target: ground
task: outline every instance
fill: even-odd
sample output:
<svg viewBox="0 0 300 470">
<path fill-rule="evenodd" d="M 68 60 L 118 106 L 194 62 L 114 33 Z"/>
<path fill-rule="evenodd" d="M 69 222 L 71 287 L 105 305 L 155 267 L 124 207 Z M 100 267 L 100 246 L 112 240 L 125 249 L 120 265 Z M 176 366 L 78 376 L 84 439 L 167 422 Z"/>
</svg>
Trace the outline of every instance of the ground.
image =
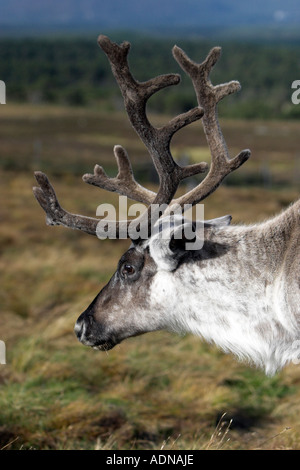
<svg viewBox="0 0 300 470">
<path fill-rule="evenodd" d="M 79 175 L 92 171 L 94 163 L 105 164 L 112 174 L 115 170 L 112 148 L 115 144 L 125 145 L 132 159 L 137 175 L 143 177 L 147 168 L 145 151 L 121 113 L 109 114 L 87 109 L 8 105 L 0 109 L 0 199 L 1 294 L 0 339 L 5 341 L 7 350 L 7 365 L 0 365 L 0 448 L 13 449 L 300 449 L 299 405 L 300 401 L 300 367 L 294 363 L 272 378 L 192 336 L 181 337 L 165 332 L 153 333 L 127 340 L 106 354 L 85 347 L 78 342 L 73 332 L 74 322 L 114 272 L 119 258 L 128 246 L 128 241 L 100 241 L 94 237 L 60 227 L 46 227 L 43 213 L 33 197 L 31 188 L 35 184 L 33 173 L 35 169 L 46 171 L 54 185 L 62 206 L 71 211 L 93 216 L 99 203 L 116 201 L 114 196 L 83 183 Z M 205 218 L 210 218 L 228 214 L 233 215 L 233 223 L 250 223 L 262 220 L 277 213 L 299 197 L 299 138 L 296 123 L 285 122 L 227 121 L 222 124 L 232 155 L 247 147 L 252 149 L 252 159 L 208 199 L 205 205 Z M 186 154 L 190 160 L 209 159 L 204 138 L 196 125 L 177 134 L 172 147 L 177 159 Z M 155 190 L 155 179 L 148 186 Z"/>
</svg>

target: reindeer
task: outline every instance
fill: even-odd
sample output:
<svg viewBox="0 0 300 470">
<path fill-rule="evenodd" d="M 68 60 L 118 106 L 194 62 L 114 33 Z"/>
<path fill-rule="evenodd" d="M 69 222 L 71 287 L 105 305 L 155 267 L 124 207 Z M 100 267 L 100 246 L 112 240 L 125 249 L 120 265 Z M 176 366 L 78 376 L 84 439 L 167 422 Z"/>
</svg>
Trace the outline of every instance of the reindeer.
<svg viewBox="0 0 300 470">
<path fill-rule="evenodd" d="M 229 352 L 264 369 L 267 374 L 272 374 L 297 357 L 300 351 L 300 199 L 279 215 L 261 224 L 232 226 L 230 216 L 203 222 L 201 226 L 202 242 L 200 249 L 188 250 L 183 230 L 190 223 L 170 215 L 174 205 L 184 208 L 185 204 L 196 205 L 216 190 L 226 176 L 246 162 L 250 155 L 250 150 L 244 150 L 231 159 L 218 122 L 217 104 L 224 97 L 239 90 L 241 85 L 236 81 L 213 86 L 209 77 L 212 68 L 220 57 L 221 49 L 214 47 L 203 62 L 198 64 L 191 60 L 181 48 L 174 46 L 172 54 L 181 67 L 191 78 L 198 101 L 198 106 L 172 119 L 162 127 L 156 128 L 149 122 L 146 112 L 146 102 L 152 95 L 165 87 L 179 83 L 181 77 L 176 74 L 161 75 L 145 82 L 138 82 L 131 74 L 128 63 L 129 43 L 115 44 L 107 37 L 99 36 L 98 43 L 109 59 L 112 71 L 123 95 L 126 111 L 133 127 L 147 148 L 159 177 L 159 187 L 156 194 L 136 183 L 126 149 L 118 145 L 113 148 L 118 167 L 117 177 L 110 179 L 99 165 L 95 166 L 94 173 L 82 176 L 85 182 L 130 198 L 148 206 L 147 210 L 133 221 L 138 232 L 146 227 L 147 237 L 130 237 L 130 220 L 116 222 L 115 233 L 116 239 L 123 231 L 131 240 L 131 246 L 120 259 L 116 272 L 76 322 L 75 333 L 83 344 L 105 352 L 127 338 L 163 329 L 180 333 L 193 333 Z M 169 145 L 174 134 L 184 127 L 201 119 L 211 155 L 211 164 L 205 179 L 181 197 L 173 198 L 182 179 L 207 171 L 208 165 L 204 162 L 181 167 L 173 160 Z M 34 172 L 39 187 L 32 188 L 37 200 L 46 213 L 47 225 L 61 225 L 103 238 L 110 236 L 110 224 L 99 219 L 70 213 L 62 208 L 46 175 L 40 172 Z M 156 214 L 154 228 L 151 207 L 165 207 Z M 168 229 L 164 229 L 164 223 L 169 220 Z"/>
</svg>

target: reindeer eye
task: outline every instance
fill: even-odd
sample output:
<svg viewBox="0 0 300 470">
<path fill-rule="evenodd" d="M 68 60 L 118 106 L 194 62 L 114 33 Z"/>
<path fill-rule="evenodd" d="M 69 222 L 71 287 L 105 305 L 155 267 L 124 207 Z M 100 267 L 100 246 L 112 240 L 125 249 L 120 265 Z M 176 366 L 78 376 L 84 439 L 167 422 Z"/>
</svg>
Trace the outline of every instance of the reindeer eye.
<svg viewBox="0 0 300 470">
<path fill-rule="evenodd" d="M 121 272 L 123 276 L 123 277 L 128 278 L 126 277 L 130 276 L 134 275 L 136 271 L 134 266 L 133 266 L 129 264 L 124 264 L 122 268 Z"/>
</svg>

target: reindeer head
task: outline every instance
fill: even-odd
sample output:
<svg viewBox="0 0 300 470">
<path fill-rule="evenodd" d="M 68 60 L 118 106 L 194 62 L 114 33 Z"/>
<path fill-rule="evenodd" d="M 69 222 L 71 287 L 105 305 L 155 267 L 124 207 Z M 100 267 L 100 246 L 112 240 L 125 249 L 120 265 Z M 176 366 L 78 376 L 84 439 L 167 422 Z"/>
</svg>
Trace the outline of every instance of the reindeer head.
<svg viewBox="0 0 300 470">
<path fill-rule="evenodd" d="M 119 46 L 104 36 L 100 36 L 98 42 L 110 61 L 111 67 L 123 95 L 126 110 L 133 127 L 147 148 L 159 176 L 159 188 L 157 194 L 139 185 L 135 180 L 126 150 L 120 146 L 114 147 L 114 154 L 118 164 L 119 171 L 116 178 L 109 178 L 100 166 L 96 164 L 93 175 L 88 174 L 83 176 L 84 181 L 104 189 L 115 192 L 147 205 L 149 209 L 132 222 L 117 222 L 114 227 L 114 238 L 126 233 L 133 243 L 120 260 L 117 270 L 111 279 L 77 321 L 75 327 L 76 335 L 82 343 L 103 350 L 110 349 L 125 338 L 160 329 L 176 329 L 176 319 L 173 314 L 178 296 L 178 283 L 182 275 L 182 268 L 193 259 L 208 256 L 219 256 L 221 248 L 209 241 L 215 231 L 230 223 L 230 216 L 201 223 L 195 230 L 195 224 L 170 215 L 174 204 L 184 210 L 186 203 L 193 207 L 214 191 L 228 174 L 242 165 L 250 156 L 250 150 L 244 150 L 231 160 L 217 120 L 217 104 L 225 96 L 239 90 L 240 84 L 235 81 L 213 87 L 208 75 L 220 56 L 220 48 L 212 49 L 203 63 L 198 64 L 190 60 L 178 46 L 173 47 L 173 55 L 184 71 L 191 77 L 198 100 L 198 106 L 174 118 L 161 128 L 155 128 L 149 121 L 146 114 L 146 102 L 153 94 L 168 86 L 179 84 L 180 75 L 172 74 L 159 76 L 142 83 L 135 80 L 130 72 L 127 59 L 131 44 L 125 42 Z M 209 165 L 202 163 L 180 167 L 174 160 L 170 151 L 170 143 L 174 134 L 185 126 L 201 118 L 212 158 L 210 169 L 205 179 L 193 189 L 175 200 L 174 196 L 180 183 L 185 178 L 207 171 Z M 110 223 L 97 219 L 69 213 L 62 208 L 46 175 L 37 171 L 35 175 L 40 187 L 34 188 L 34 194 L 45 211 L 48 225 L 60 225 L 78 229 L 101 238 L 110 237 Z M 132 223 L 136 233 L 147 233 L 134 239 L 131 234 Z M 153 208 L 163 205 L 164 209 L 153 213 Z M 186 238 L 186 228 L 192 235 Z M 188 244 L 194 244 L 194 248 L 189 250 Z"/>
<path fill-rule="evenodd" d="M 207 244 L 208 232 L 210 237 L 214 231 L 230 223 L 231 217 L 227 216 L 200 224 L 202 226 L 195 232 L 194 224 L 180 221 L 167 216 L 162 219 L 164 226 L 159 230 L 154 230 L 149 240 L 141 240 L 134 242 L 126 253 L 121 257 L 116 271 L 109 282 L 100 292 L 87 309 L 78 319 L 75 326 L 75 332 L 79 340 L 84 344 L 102 350 L 108 350 L 126 338 L 161 329 L 176 330 L 176 311 L 172 306 L 173 301 L 177 299 L 182 288 L 182 280 L 183 270 L 179 267 L 207 256 L 212 256 L 212 244 Z M 191 241 L 184 234 L 184 228 L 190 235 L 195 234 Z M 219 248 L 216 243 L 215 250 Z"/>
</svg>

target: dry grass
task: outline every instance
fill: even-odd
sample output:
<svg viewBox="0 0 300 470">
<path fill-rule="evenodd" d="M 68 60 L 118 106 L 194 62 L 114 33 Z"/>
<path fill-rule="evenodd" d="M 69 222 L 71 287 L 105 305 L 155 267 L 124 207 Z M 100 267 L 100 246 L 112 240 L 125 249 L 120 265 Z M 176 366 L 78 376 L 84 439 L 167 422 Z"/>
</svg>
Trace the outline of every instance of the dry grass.
<svg viewBox="0 0 300 470">
<path fill-rule="evenodd" d="M 45 119 L 48 123 L 66 119 L 71 127 L 72 115 L 65 110 L 7 107 L 3 119 L 8 130 L 16 132 L 14 142 L 8 135 L 0 145 L 1 155 L 12 159 L 6 151 L 22 154 L 17 167 L 0 171 L 0 196 L 1 298 L 0 336 L 7 344 L 7 365 L 0 368 L 0 449 L 243 449 L 300 449 L 299 401 L 300 368 L 292 365 L 273 378 L 267 378 L 261 373 L 191 336 L 180 337 L 163 332 L 150 334 L 128 340 L 106 354 L 86 348 L 78 343 L 73 333 L 74 322 L 113 273 L 118 259 L 128 245 L 127 241 L 110 241 L 100 242 L 92 237 L 58 227 L 46 227 L 42 212 L 33 198 L 31 188 L 34 183 L 31 169 L 18 171 L 36 129 L 46 128 Z M 273 215 L 299 196 L 297 189 L 222 186 L 205 204 L 205 216 L 209 218 L 231 213 L 235 222 L 254 222 Z M 80 178 L 65 174 L 70 165 L 73 145 L 80 154 L 75 144 L 79 138 L 74 127 L 65 143 L 69 160 L 60 162 L 63 176 L 53 176 L 53 181 L 62 204 L 70 210 L 92 215 L 101 200 L 112 201 L 114 197 L 80 182 Z M 45 162 L 50 158 L 49 169 L 53 168 L 63 149 L 53 141 L 62 131 L 59 126 L 47 128 L 53 142 Z M 242 147 L 250 130 L 240 124 L 237 134 L 234 123 L 226 123 L 226 128 L 236 147 Z M 101 121 L 101 114 L 80 110 L 86 119 Z M 193 128 L 188 137 L 190 146 L 196 146 Z M 94 163 L 100 160 L 98 149 L 91 151 Z M 115 122 L 114 133 L 117 133 L 118 116 L 110 116 L 110 120 Z M 288 176 L 291 161 L 286 157 L 285 171 Z M 131 140 L 120 123 L 120 134 Z M 272 122 L 267 133 L 280 124 Z M 84 171 L 89 171 L 92 166 L 88 160 Z M 283 152 L 282 147 L 273 146 L 277 152 Z M 295 151 L 293 139 L 290 151 Z M 23 137 L 26 145 L 21 145 Z"/>
</svg>

